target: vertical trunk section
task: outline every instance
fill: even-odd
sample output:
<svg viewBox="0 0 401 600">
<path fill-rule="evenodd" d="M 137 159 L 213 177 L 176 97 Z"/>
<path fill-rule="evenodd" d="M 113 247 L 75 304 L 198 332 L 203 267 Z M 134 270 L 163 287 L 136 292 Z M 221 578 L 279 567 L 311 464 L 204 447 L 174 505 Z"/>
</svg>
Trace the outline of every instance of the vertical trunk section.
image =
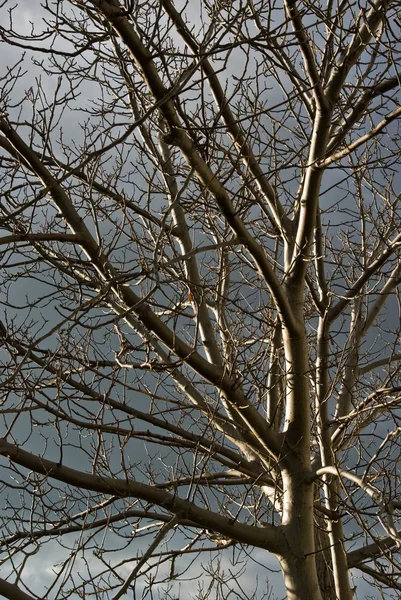
<svg viewBox="0 0 401 600">
<path fill-rule="evenodd" d="M 301 558 L 293 557 L 293 559 L 279 559 L 280 561 L 287 593 L 287 600 L 323 600 L 316 574 L 314 556 L 306 560 Z"/>
<path fill-rule="evenodd" d="M 289 282 L 286 287 L 287 298 L 291 298 L 294 315 L 299 325 L 297 334 L 293 335 L 284 328 L 283 337 L 286 365 L 286 403 L 284 432 L 285 436 L 285 445 L 283 449 L 282 468 L 283 494 L 282 529 L 288 546 L 279 559 L 281 564 L 288 600 L 323 600 L 317 570 L 315 538 L 314 507 L 315 486 L 311 478 L 311 449 L 310 445 L 311 425 L 311 404 L 309 370 L 309 355 L 308 342 L 304 322 L 304 291 L 302 283 L 293 284 Z"/>
<path fill-rule="evenodd" d="M 323 600 L 318 577 L 316 561 L 315 532 L 313 514 L 314 486 L 308 480 L 308 474 L 295 458 L 291 472 L 283 472 L 284 499 L 283 506 L 283 521 L 282 526 L 287 544 L 287 550 L 283 556 L 279 557 L 287 593 L 287 600 Z"/>
<path fill-rule="evenodd" d="M 330 547 L 330 540 L 326 528 L 325 519 L 319 514 L 315 516 L 315 529 L 314 536 L 315 538 L 316 564 L 317 575 L 322 597 L 326 600 L 338 600 L 335 591 L 335 585 Z"/>
</svg>

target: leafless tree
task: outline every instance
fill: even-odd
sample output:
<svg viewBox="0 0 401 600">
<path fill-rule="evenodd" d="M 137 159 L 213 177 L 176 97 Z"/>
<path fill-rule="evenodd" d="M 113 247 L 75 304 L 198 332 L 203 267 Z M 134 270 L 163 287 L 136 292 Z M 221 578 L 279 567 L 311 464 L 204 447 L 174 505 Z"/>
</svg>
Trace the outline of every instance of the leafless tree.
<svg viewBox="0 0 401 600">
<path fill-rule="evenodd" d="M 8 599 L 56 598 L 271 598 L 267 569 L 278 559 L 288 600 L 351 600 L 365 579 L 384 598 L 399 597 L 401 587 L 399 546 L 401 394 L 401 316 L 400 103 L 401 5 L 399 1 L 217 0 L 76 0 L 38 3 L 2 0 L 0 12 L 2 60 L 0 120 L 1 384 L 1 595 Z"/>
</svg>

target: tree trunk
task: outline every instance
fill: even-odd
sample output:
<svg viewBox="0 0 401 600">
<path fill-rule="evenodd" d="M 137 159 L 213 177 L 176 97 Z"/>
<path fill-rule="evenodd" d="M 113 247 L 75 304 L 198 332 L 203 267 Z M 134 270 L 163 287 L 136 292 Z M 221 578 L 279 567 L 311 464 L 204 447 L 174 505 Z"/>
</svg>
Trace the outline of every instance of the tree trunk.
<svg viewBox="0 0 401 600">
<path fill-rule="evenodd" d="M 315 515 L 315 533 L 316 567 L 318 580 L 321 592 L 321 594 L 325 600 L 337 600 L 335 589 L 334 574 L 333 574 L 331 557 L 329 536 L 326 530 L 324 518 L 319 515 Z"/>
<path fill-rule="evenodd" d="M 313 556 L 306 557 L 293 555 L 294 556 L 279 559 L 283 574 L 284 582 L 287 593 L 287 600 L 323 600 L 316 572 L 316 564 Z"/>
<path fill-rule="evenodd" d="M 307 471 L 302 469 L 301 463 L 295 460 L 294 467 L 291 472 L 283 472 L 283 486 L 284 490 L 283 503 L 283 517 L 282 526 L 287 544 L 287 549 L 279 559 L 283 573 L 284 582 L 286 587 L 288 600 L 322 600 L 323 598 L 318 578 L 315 541 L 315 531 L 313 515 L 314 493 L 314 485 L 307 481 Z"/>
</svg>

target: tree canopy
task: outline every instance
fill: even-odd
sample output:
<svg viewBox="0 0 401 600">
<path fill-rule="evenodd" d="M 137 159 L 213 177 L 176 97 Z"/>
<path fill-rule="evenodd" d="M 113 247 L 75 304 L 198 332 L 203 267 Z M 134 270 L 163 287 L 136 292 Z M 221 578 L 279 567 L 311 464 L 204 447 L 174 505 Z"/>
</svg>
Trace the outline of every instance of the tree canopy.
<svg viewBox="0 0 401 600">
<path fill-rule="evenodd" d="M 383 598 L 398 598 L 401 587 L 400 543 L 401 321 L 400 102 L 401 6 L 398 1 L 340 2 L 225 0 L 84 0 L 29 2 L 3 0 L 0 6 L 1 72 L 0 107 L 0 376 L 1 596 L 15 600 L 83 598 L 246 599 L 273 598 L 285 588 L 288 600 L 351 600 L 369 592 Z M 280 567 L 283 589 L 269 570 Z"/>
</svg>

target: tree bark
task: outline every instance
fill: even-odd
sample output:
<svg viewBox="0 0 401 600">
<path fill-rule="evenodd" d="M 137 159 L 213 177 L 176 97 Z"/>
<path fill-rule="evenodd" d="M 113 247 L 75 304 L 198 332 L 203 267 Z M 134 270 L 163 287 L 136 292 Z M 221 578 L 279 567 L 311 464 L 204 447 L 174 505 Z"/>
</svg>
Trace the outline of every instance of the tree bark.
<svg viewBox="0 0 401 600">
<path fill-rule="evenodd" d="M 287 600 L 323 600 L 316 572 L 316 566 L 313 556 L 306 557 L 293 555 L 294 556 L 279 559 L 283 574 L 284 581 L 287 593 Z"/>
<path fill-rule="evenodd" d="M 299 463 L 292 471 L 283 473 L 283 486 L 284 492 L 282 529 L 287 543 L 287 550 L 279 559 L 283 573 L 284 582 L 286 587 L 288 600 L 323 600 L 319 582 L 317 569 L 315 539 L 315 530 L 313 518 L 314 486 L 308 481 L 307 472 Z"/>
<path fill-rule="evenodd" d="M 323 517 L 319 514 L 315 516 L 315 531 L 314 531 L 316 555 L 316 565 L 317 575 L 322 597 L 326 600 L 337 600 L 335 589 L 334 575 L 333 573 L 331 557 L 329 536 L 326 530 L 325 521 Z"/>
</svg>

